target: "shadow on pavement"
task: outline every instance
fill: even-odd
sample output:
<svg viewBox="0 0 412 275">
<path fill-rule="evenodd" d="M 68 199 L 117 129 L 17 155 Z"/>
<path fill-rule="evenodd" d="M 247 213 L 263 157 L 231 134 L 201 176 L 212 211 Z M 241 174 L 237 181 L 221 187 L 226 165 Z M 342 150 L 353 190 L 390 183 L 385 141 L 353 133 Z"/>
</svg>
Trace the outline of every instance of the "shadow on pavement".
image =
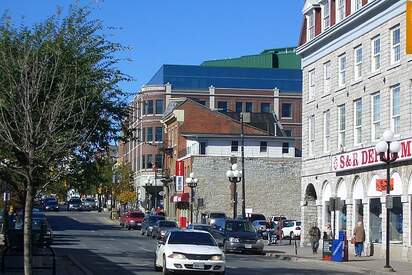
<svg viewBox="0 0 412 275">
<path fill-rule="evenodd" d="M 278 267 L 280 268 L 260 268 L 258 271 L 254 269 L 248 268 L 228 268 L 226 275 L 241 275 L 245 274 L 256 275 L 265 275 L 280 274 L 284 275 L 293 274 L 295 275 L 300 274 L 309 274 L 313 275 L 316 274 L 323 275 L 327 275 L 334 274 L 339 275 L 360 274 L 358 273 L 345 272 L 341 272 L 330 270 L 309 269 L 301 268 L 284 268 Z"/>
<path fill-rule="evenodd" d="M 120 229 L 118 225 L 112 225 L 97 223 L 84 223 L 76 221 L 76 220 L 66 216 L 62 215 L 48 215 L 47 218 L 52 227 L 53 231 L 64 231 L 68 230 L 79 231 L 87 231 L 110 230 L 116 230 Z"/>
</svg>

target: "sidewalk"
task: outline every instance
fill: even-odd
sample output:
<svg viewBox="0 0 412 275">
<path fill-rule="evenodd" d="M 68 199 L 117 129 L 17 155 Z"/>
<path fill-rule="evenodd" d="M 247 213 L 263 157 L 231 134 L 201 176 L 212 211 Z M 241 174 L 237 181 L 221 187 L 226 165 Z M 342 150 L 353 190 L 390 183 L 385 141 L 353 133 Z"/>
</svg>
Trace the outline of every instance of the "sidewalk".
<svg viewBox="0 0 412 275">
<path fill-rule="evenodd" d="M 359 258 L 349 254 L 349 262 L 334 262 L 322 260 L 321 249 L 319 253 L 314 255 L 310 247 L 298 247 L 296 256 L 294 242 L 290 246 L 288 240 L 284 240 L 282 245 L 275 245 L 265 246 L 264 251 L 266 252 L 266 256 L 277 258 L 282 260 L 305 261 L 317 262 L 324 265 L 344 267 L 348 270 L 356 272 L 361 272 L 367 274 L 394 274 L 393 272 L 385 272 L 383 268 L 385 260 L 374 256 L 364 257 Z M 411 274 L 412 267 L 412 263 L 395 261 L 391 261 L 391 264 L 397 274 Z"/>
</svg>

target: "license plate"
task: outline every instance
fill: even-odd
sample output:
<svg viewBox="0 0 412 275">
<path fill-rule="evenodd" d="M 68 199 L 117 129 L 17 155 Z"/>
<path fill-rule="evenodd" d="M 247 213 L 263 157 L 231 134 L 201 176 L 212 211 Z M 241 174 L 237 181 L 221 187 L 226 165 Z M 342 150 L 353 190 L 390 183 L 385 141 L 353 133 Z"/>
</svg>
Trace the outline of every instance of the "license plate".
<svg viewBox="0 0 412 275">
<path fill-rule="evenodd" d="M 252 245 L 250 244 L 245 244 L 245 248 L 250 249 L 252 248 Z"/>
<path fill-rule="evenodd" d="M 204 264 L 202 263 L 193 263 L 193 269 L 204 269 Z"/>
</svg>

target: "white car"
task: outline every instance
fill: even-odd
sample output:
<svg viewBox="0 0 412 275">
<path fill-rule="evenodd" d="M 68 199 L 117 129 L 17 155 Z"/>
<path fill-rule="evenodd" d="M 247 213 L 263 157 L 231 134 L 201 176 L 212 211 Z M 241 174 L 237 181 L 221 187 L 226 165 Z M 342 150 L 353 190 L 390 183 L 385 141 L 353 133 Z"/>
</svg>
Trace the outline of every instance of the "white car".
<svg viewBox="0 0 412 275">
<path fill-rule="evenodd" d="M 226 265 L 225 262 L 225 256 L 210 233 L 198 230 L 185 230 L 181 231 L 168 231 L 164 237 L 158 243 L 155 255 L 154 267 L 156 271 L 163 271 L 163 274 L 170 274 L 171 271 L 179 272 L 184 271 L 192 273 L 197 272 L 204 272 L 217 274 L 221 275 L 225 274 Z"/>
<path fill-rule="evenodd" d="M 286 220 L 283 222 L 283 226 L 282 229 L 284 238 L 290 238 L 294 239 L 295 238 L 299 238 L 301 234 L 301 222 L 294 220 Z"/>
</svg>

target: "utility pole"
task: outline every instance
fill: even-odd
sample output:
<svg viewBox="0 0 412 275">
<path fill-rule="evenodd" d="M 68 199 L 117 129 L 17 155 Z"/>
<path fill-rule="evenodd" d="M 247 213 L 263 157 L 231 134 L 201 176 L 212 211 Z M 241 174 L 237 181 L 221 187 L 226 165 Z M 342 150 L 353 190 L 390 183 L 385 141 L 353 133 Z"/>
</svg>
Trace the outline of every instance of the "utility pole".
<svg viewBox="0 0 412 275">
<path fill-rule="evenodd" d="M 246 218 L 245 207 L 245 173 L 244 154 L 244 113 L 242 112 L 240 113 L 241 131 L 241 156 L 242 176 L 242 216 L 244 220 Z"/>
</svg>

